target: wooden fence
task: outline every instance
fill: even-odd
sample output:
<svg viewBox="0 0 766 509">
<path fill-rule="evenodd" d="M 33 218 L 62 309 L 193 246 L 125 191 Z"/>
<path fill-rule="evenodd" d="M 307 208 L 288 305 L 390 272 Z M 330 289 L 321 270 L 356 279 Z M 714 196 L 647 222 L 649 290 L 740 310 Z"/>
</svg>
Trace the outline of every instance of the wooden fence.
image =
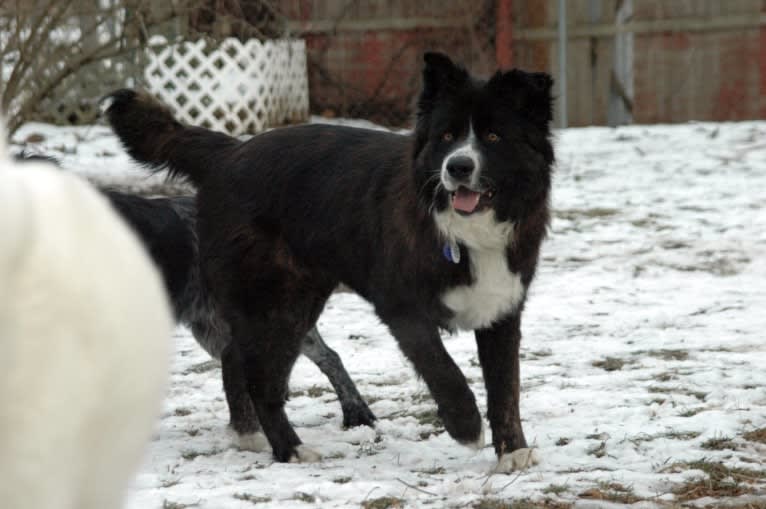
<svg viewBox="0 0 766 509">
<path fill-rule="evenodd" d="M 629 121 L 638 123 L 679 122 L 691 120 L 740 120 L 766 117 L 766 4 L 760 0 L 703 0 L 681 1 L 639 0 L 567 0 L 567 114 L 570 125 L 613 124 Z M 514 1 L 513 62 L 516 66 L 550 71 L 557 79 L 561 72 L 557 63 L 557 38 L 558 9 L 555 1 L 521 2 Z M 629 118 L 614 118 L 615 102 L 631 106 Z"/>
<path fill-rule="evenodd" d="M 766 2 L 762 0 L 566 0 L 566 102 L 568 125 L 674 122 L 693 120 L 733 120 L 766 118 Z M 272 16 L 291 36 L 305 39 L 310 103 L 313 113 L 368 118 L 387 125 L 409 125 L 420 80 L 421 55 L 424 50 L 442 50 L 484 75 L 496 68 L 513 66 L 550 72 L 558 82 L 563 76 L 558 60 L 557 30 L 559 21 L 558 0 L 275 0 Z M 92 91 L 109 81 L 141 76 L 127 63 L 123 67 L 100 68 L 61 89 L 72 98 L 45 102 L 40 109 L 62 121 L 87 121 L 93 110 Z"/>
</svg>

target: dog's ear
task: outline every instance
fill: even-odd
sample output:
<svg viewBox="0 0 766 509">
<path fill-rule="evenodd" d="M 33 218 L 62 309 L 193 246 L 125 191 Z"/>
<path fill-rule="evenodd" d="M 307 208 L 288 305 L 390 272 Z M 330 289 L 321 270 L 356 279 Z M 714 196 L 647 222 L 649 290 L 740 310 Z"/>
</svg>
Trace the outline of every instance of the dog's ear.
<svg viewBox="0 0 766 509">
<path fill-rule="evenodd" d="M 489 80 L 488 87 L 501 95 L 504 100 L 509 101 L 513 108 L 538 124 L 542 127 L 547 128 L 553 116 L 553 98 L 551 92 L 553 80 L 549 74 L 542 72 L 526 72 L 518 69 L 514 69 L 503 73 L 499 71 Z"/>
<path fill-rule="evenodd" d="M 425 86 L 431 86 L 436 85 L 440 82 L 448 81 L 462 71 L 447 55 L 437 52 L 427 52 L 423 54 L 424 66 L 424 82 Z"/>
<path fill-rule="evenodd" d="M 426 52 L 423 57 L 424 62 L 423 75 L 423 86 L 418 105 L 420 111 L 429 110 L 433 103 L 433 101 L 443 93 L 447 93 L 458 88 L 468 80 L 468 74 L 466 70 L 454 64 L 450 58 L 441 53 L 431 52 Z"/>
<path fill-rule="evenodd" d="M 446 97 L 451 93 L 457 90 L 466 83 L 469 78 L 467 71 L 453 63 L 451 59 L 442 53 L 428 52 L 423 55 L 424 64 L 423 73 L 423 86 L 417 102 L 417 118 L 415 131 L 416 140 L 414 153 L 416 157 L 427 141 L 431 115 L 435 107 L 437 99 Z"/>
</svg>

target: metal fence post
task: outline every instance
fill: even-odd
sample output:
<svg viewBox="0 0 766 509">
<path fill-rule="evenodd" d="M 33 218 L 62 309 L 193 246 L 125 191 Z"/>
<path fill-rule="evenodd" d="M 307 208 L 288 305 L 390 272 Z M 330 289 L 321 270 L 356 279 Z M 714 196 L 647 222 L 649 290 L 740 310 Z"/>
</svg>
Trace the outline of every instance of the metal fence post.
<svg viewBox="0 0 766 509">
<path fill-rule="evenodd" d="M 622 0 L 618 6 L 615 16 L 616 32 L 614 38 L 613 66 L 610 76 L 610 88 L 608 112 L 608 125 L 613 126 L 632 123 L 633 115 L 632 116 L 634 91 L 633 76 L 633 62 L 634 34 L 623 30 L 623 25 L 631 20 L 633 13 L 633 0 Z"/>
<path fill-rule="evenodd" d="M 568 123 L 567 118 L 567 57 L 566 53 L 567 47 L 567 27 L 566 0 L 559 0 L 558 5 L 558 71 L 559 93 L 558 101 L 559 107 L 559 128 L 566 128 Z"/>
</svg>

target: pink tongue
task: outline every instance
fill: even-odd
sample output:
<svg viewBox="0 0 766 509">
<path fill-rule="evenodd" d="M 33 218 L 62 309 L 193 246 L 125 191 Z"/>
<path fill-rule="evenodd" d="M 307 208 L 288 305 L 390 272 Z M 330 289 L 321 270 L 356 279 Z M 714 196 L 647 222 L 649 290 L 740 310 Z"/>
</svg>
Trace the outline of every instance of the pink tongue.
<svg viewBox="0 0 766 509">
<path fill-rule="evenodd" d="M 459 187 L 453 197 L 452 204 L 455 209 L 468 213 L 472 213 L 477 206 L 479 202 L 481 195 L 480 193 L 472 191 L 464 187 Z"/>
</svg>

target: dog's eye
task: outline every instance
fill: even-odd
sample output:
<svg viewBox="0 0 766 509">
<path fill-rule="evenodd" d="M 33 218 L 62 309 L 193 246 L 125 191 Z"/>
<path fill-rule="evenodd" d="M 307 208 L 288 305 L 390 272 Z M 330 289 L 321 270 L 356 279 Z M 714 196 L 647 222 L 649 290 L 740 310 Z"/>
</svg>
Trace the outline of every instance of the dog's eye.
<svg viewBox="0 0 766 509">
<path fill-rule="evenodd" d="M 443 141 L 447 142 L 451 142 L 454 138 L 453 134 L 450 132 L 445 132 L 442 136 Z"/>
<path fill-rule="evenodd" d="M 499 141 L 500 137 L 495 133 L 491 132 L 489 132 L 486 136 L 487 141 L 491 143 L 495 143 Z"/>
</svg>

